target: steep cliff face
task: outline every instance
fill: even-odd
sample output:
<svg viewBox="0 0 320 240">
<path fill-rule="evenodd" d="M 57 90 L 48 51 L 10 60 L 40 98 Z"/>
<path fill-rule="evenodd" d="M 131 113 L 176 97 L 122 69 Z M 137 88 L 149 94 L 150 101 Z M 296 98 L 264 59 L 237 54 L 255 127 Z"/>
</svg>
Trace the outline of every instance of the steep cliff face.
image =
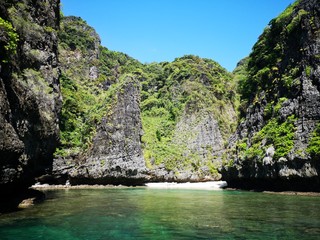
<svg viewBox="0 0 320 240">
<path fill-rule="evenodd" d="M 78 17 L 63 17 L 61 21 L 60 29 L 59 34 L 59 52 L 61 65 L 61 69 L 64 74 L 68 76 L 74 76 L 80 80 L 85 82 L 89 80 L 93 81 L 98 78 L 98 74 L 97 70 L 98 66 L 98 62 L 97 60 L 99 56 L 100 38 L 93 28 L 87 25 L 85 21 Z"/>
<path fill-rule="evenodd" d="M 111 85 L 118 82 L 121 75 L 129 71 L 125 70 L 126 65 L 134 66 L 136 61 L 123 54 L 110 51 L 100 45 L 100 38 L 93 28 L 87 25 L 85 21 L 77 17 L 63 17 L 59 34 L 59 45 L 60 61 L 62 73 L 61 82 L 61 86 L 63 97 L 63 105 L 61 121 L 61 143 L 60 150 L 57 151 L 57 155 L 65 156 L 76 155 L 83 152 L 89 148 L 97 126 L 106 112 L 107 99 L 109 95 L 108 90 Z"/>
<path fill-rule="evenodd" d="M 271 189 L 300 190 L 304 191 L 311 190 L 320 191 L 319 175 L 320 171 L 320 150 L 319 132 L 320 108 L 320 60 L 319 56 L 320 46 L 320 3 L 316 0 L 301 0 L 288 7 L 280 16 L 271 21 L 255 45 L 251 54 L 248 59 L 247 76 L 239 80 L 240 92 L 242 96 L 242 108 L 247 110 L 242 113 L 243 119 L 231 141 L 229 155 L 233 159 L 223 170 L 223 176 L 232 187 Z"/>
<path fill-rule="evenodd" d="M 54 173 L 64 181 L 68 178 L 73 183 L 137 183 L 149 180 L 156 181 L 200 181 L 220 178 L 217 169 L 224 156 L 225 143 L 235 127 L 236 117 L 235 110 L 237 97 L 231 75 L 216 62 L 194 56 L 187 56 L 177 59 L 171 63 L 153 63 L 144 65 L 122 53 L 114 52 L 100 46 L 98 34 L 80 18 L 67 17 L 62 20 L 60 36 L 60 56 L 62 72 L 61 85 L 64 99 L 62 112 L 61 131 L 62 144 L 56 153 L 57 157 L 54 163 Z"/>
<path fill-rule="evenodd" d="M 202 181 L 219 179 L 220 175 L 217 170 L 224 157 L 225 143 L 234 130 L 237 117 L 235 111 L 237 97 L 231 75 L 217 63 L 208 59 L 204 59 L 191 55 L 187 55 L 169 63 L 163 63 L 146 66 L 145 73 L 142 77 L 142 119 L 144 134 L 142 138 L 143 144 L 144 156 L 154 181 Z"/>
<path fill-rule="evenodd" d="M 56 153 L 57 157 L 54 162 L 53 169 L 56 178 L 63 182 L 69 179 L 72 184 L 138 184 L 145 180 L 146 169 L 141 148 L 141 138 L 142 132 L 140 114 L 140 84 L 133 75 L 124 75 L 131 72 L 131 68 L 135 69 L 135 65 L 141 64 L 124 54 L 113 52 L 101 46 L 99 37 L 93 28 L 87 25 L 81 18 L 73 17 L 65 17 L 62 21 L 61 31 L 59 35 L 60 41 L 60 57 L 62 73 L 61 83 L 64 100 L 63 104 L 61 124 L 61 145 Z"/>
<path fill-rule="evenodd" d="M 140 84 L 133 76 L 124 76 L 121 82 L 114 91 L 112 95 L 112 100 L 108 109 L 107 114 L 102 120 L 98 127 L 96 135 L 94 136 L 91 149 L 85 155 L 84 161 L 79 163 L 78 167 L 73 170 L 70 175 L 70 180 L 71 184 L 88 183 L 113 184 L 125 184 L 130 185 L 141 184 L 146 181 L 146 173 L 147 171 L 143 157 L 141 146 L 142 126 L 140 116 Z"/>
<path fill-rule="evenodd" d="M 28 186 L 33 182 L 35 177 L 44 173 L 51 168 L 53 155 L 59 138 L 58 118 L 61 104 L 59 84 L 59 74 L 57 54 L 57 33 L 59 26 L 59 19 L 60 13 L 59 8 L 60 0 L 50 1 L 46 0 L 40 1 L 22 0 L 24 1 L 2 1 L 0 8 L 0 104 L 0 192 L 15 192 Z"/>
</svg>

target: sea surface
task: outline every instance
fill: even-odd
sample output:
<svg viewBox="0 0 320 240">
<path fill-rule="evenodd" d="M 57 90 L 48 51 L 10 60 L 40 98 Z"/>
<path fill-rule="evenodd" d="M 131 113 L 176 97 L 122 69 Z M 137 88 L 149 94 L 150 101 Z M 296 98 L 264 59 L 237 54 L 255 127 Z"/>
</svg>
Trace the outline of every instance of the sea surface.
<svg viewBox="0 0 320 240">
<path fill-rule="evenodd" d="M 46 191 L 47 200 L 42 203 L 21 211 L 0 216 L 0 239 L 25 240 L 39 239 L 66 240 L 84 239 L 88 240 L 119 239 L 262 239 L 320 239 L 320 197 L 315 196 L 279 195 L 253 192 L 220 190 L 216 191 L 200 190 L 187 190 L 132 188 L 111 188 L 109 189 L 70 189 Z"/>
</svg>

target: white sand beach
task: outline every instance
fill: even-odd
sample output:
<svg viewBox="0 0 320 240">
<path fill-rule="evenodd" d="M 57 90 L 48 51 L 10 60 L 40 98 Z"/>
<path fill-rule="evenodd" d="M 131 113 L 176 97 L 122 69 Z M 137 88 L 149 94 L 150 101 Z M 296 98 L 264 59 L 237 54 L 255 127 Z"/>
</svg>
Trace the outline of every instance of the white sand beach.
<svg viewBox="0 0 320 240">
<path fill-rule="evenodd" d="M 152 183 L 148 183 L 144 184 L 149 188 L 166 189 L 190 189 L 209 190 L 219 190 L 223 188 L 227 187 L 227 182 L 223 181 L 211 181 L 207 182 L 200 182 L 192 183 L 188 182 L 186 183 L 166 182 Z"/>
</svg>

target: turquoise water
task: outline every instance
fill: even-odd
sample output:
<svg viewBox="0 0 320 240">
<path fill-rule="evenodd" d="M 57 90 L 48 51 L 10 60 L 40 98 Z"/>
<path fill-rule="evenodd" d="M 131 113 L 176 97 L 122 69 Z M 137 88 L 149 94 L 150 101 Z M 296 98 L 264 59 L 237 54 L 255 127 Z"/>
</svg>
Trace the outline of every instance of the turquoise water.
<svg viewBox="0 0 320 240">
<path fill-rule="evenodd" d="M 116 239 L 309 239 L 320 239 L 320 197 L 274 195 L 261 193 L 234 191 L 166 190 L 139 188 L 129 188 L 125 189 L 93 189 L 81 190 L 77 189 L 48 191 L 46 192 L 48 199 L 43 203 L 25 210 L 0 216 L 0 239 L 28 240 L 35 239 L 61 239 L 66 240 L 85 239 L 89 240 Z"/>
</svg>

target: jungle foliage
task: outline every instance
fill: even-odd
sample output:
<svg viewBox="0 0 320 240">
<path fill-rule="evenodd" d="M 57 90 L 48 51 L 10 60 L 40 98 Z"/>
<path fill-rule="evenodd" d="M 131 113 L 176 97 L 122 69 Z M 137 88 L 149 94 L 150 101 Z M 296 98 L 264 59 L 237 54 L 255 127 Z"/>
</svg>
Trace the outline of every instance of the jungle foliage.
<svg viewBox="0 0 320 240">
<path fill-rule="evenodd" d="M 59 37 L 60 59 L 62 66 L 61 86 L 63 98 L 63 103 L 61 123 L 61 145 L 56 155 L 63 155 L 78 154 L 90 148 L 95 131 L 101 120 L 112 109 L 110 105 L 124 75 L 129 74 L 139 80 L 141 84 L 141 116 L 144 134 L 142 138 L 144 155 L 148 166 L 163 164 L 169 169 L 183 168 L 194 163 L 200 164 L 196 153 L 185 154 L 187 146 L 180 146 L 172 140 L 177 135 L 176 126 L 184 112 L 199 112 L 199 119 L 201 110 L 212 113 L 219 123 L 225 141 L 235 128 L 235 120 L 227 114 L 227 109 L 236 107 L 239 101 L 232 75 L 214 61 L 191 55 L 187 55 L 169 62 L 143 64 L 125 54 L 113 51 L 101 46 L 99 36 L 81 18 L 71 17 L 63 17 Z M 97 70 L 95 78 L 90 77 L 89 65 Z M 212 167 L 212 160 L 207 163 Z"/>
</svg>

